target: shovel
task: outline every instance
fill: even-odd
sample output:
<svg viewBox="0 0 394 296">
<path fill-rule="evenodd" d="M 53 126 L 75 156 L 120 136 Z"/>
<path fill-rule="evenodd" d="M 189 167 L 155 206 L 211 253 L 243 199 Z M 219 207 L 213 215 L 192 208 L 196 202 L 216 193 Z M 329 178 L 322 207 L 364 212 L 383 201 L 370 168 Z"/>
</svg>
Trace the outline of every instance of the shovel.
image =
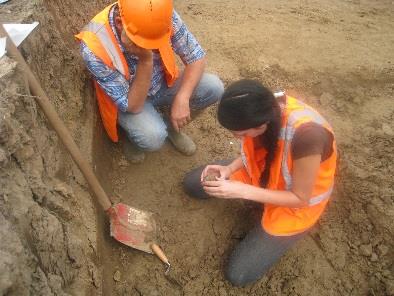
<svg viewBox="0 0 394 296">
<path fill-rule="evenodd" d="M 8 53 L 16 60 L 23 70 L 27 77 L 31 91 L 38 104 L 41 108 L 52 126 L 65 146 L 82 173 L 101 206 L 108 216 L 110 221 L 110 234 L 118 241 L 133 248 L 146 252 L 156 254 L 166 266 L 166 273 L 168 273 L 171 266 L 165 254 L 155 242 L 156 234 L 156 226 L 152 213 L 140 210 L 121 203 L 113 205 L 103 189 L 89 164 L 82 155 L 78 147 L 71 136 L 68 130 L 60 118 L 40 84 L 2 25 L 0 25 L 0 37 L 7 37 L 7 43 L 6 48 Z"/>
</svg>

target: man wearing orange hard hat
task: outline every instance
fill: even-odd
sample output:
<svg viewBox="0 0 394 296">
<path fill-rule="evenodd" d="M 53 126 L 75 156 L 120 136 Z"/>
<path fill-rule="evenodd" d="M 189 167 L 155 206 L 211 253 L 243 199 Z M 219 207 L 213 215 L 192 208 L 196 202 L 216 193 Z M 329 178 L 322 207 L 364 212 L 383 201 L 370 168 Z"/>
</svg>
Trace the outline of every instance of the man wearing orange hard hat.
<svg viewBox="0 0 394 296">
<path fill-rule="evenodd" d="M 191 110 L 201 110 L 219 100 L 223 92 L 223 84 L 217 76 L 204 72 L 205 64 L 205 53 L 196 39 L 189 31 L 173 7 L 172 0 L 119 0 L 115 3 L 110 5 L 94 17 L 76 37 L 80 42 L 82 56 L 93 77 L 99 109 L 105 130 L 112 141 L 118 142 L 118 124 L 125 132 L 132 145 L 126 144 L 125 154 L 131 161 L 138 162 L 143 160 L 145 151 L 159 150 L 167 136 L 177 149 L 185 155 L 192 155 L 197 148 L 191 139 L 180 130 L 191 120 Z M 169 106 L 170 110 L 168 118 L 164 118 L 156 109 Z M 185 66 L 181 74 L 176 64 L 175 53 L 179 56 Z"/>
</svg>

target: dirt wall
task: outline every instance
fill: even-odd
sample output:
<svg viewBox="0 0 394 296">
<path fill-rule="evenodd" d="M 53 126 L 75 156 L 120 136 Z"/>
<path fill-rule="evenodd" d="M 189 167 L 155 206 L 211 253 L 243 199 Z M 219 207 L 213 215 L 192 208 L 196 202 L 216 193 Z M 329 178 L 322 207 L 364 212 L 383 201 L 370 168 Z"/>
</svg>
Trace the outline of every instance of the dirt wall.
<svg viewBox="0 0 394 296">
<path fill-rule="evenodd" d="M 4 56 L 0 61 L 0 209 L 0 230 L 1 234 L 0 251 L 0 295 L 101 295 L 101 276 L 97 243 L 96 207 L 92 202 L 83 178 L 39 109 L 29 91 L 26 80 L 14 61 Z M 89 81 L 81 64 L 76 45 L 70 32 L 74 32 L 89 18 L 88 11 L 101 5 L 96 1 L 86 2 L 77 5 L 71 1 L 19 1 L 15 0 L 0 6 L 0 22 L 14 22 L 19 23 L 37 21 L 41 24 L 29 37 L 20 49 L 32 69 L 37 75 L 52 102 L 86 156 L 90 160 L 92 145 L 92 132 L 96 119 Z"/>
</svg>

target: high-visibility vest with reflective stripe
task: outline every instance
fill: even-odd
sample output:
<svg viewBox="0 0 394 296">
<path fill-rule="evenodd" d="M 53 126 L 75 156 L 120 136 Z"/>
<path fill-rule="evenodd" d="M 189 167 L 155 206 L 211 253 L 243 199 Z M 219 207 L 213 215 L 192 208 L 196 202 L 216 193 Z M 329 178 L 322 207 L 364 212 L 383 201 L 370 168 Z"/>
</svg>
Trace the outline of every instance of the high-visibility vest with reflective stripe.
<svg viewBox="0 0 394 296">
<path fill-rule="evenodd" d="M 130 77 L 129 67 L 113 32 L 109 22 L 109 12 L 115 3 L 110 5 L 94 17 L 91 21 L 79 34 L 75 36 L 78 40 L 84 41 L 91 51 L 109 67 L 120 72 L 128 81 Z M 118 142 L 117 119 L 117 107 L 110 97 L 109 97 L 96 81 L 94 81 L 99 110 L 105 130 L 112 141 Z M 178 75 L 178 69 L 176 66 L 174 53 L 159 50 L 165 69 L 167 83 L 170 87 L 174 83 Z"/>
<path fill-rule="evenodd" d="M 262 219 L 262 226 L 266 232 L 272 235 L 281 236 L 293 235 L 304 231 L 313 226 L 321 215 L 325 208 L 333 188 L 337 154 L 335 141 L 334 139 L 332 152 L 330 157 L 321 163 L 313 190 L 312 197 L 309 202 L 309 206 L 298 208 L 292 208 L 268 204 L 264 204 L 264 211 Z M 293 166 L 293 162 L 291 152 L 291 143 L 297 128 L 304 123 L 311 122 L 317 123 L 333 133 L 332 129 L 325 119 L 316 111 L 311 107 L 291 97 L 287 96 L 285 106 L 281 106 L 282 110 L 282 124 L 275 157 L 271 164 L 269 181 L 266 188 L 273 190 L 284 190 L 291 191 L 292 187 L 292 178 L 291 174 Z M 241 154 L 244 165 L 254 186 L 260 186 L 260 177 L 265 165 L 265 159 L 267 152 L 264 148 L 257 148 L 255 147 L 253 138 L 245 137 L 243 141 Z"/>
</svg>

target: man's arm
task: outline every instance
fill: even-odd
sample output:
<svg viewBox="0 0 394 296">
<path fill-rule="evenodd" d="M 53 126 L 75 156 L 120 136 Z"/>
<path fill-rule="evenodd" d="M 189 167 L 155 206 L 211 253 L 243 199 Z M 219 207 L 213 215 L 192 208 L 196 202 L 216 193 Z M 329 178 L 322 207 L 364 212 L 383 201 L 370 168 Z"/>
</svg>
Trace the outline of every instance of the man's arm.
<svg viewBox="0 0 394 296">
<path fill-rule="evenodd" d="M 82 41 L 80 44 L 80 48 L 82 56 L 87 68 L 92 75 L 94 79 L 111 99 L 116 105 L 119 110 L 123 112 L 127 112 L 128 106 L 128 101 L 127 97 L 129 90 L 129 81 L 118 71 L 112 69 L 102 62 L 102 60 L 95 56 L 92 51 L 88 48 L 86 44 Z"/>
<path fill-rule="evenodd" d="M 192 63 L 185 66 L 184 72 L 181 85 L 179 90 L 177 94 L 177 98 L 179 95 L 179 98 L 184 98 L 188 100 L 191 96 L 195 88 L 199 82 L 204 71 L 206 63 L 206 61 L 205 57 L 202 58 Z"/>
<path fill-rule="evenodd" d="M 141 111 L 145 102 L 149 88 L 150 88 L 153 63 L 151 54 L 147 53 L 139 58 L 139 62 L 135 73 L 129 81 L 118 71 L 110 68 L 106 65 L 97 57 L 92 53 L 85 43 L 81 42 L 81 53 L 88 69 L 98 83 L 117 106 L 120 111 L 125 112 L 137 113 Z"/>
<path fill-rule="evenodd" d="M 152 51 L 147 49 L 142 48 L 138 46 L 129 39 L 126 35 L 123 29 L 121 35 L 121 40 L 126 51 L 131 54 L 135 55 L 138 59 L 137 69 L 132 83 L 128 93 L 128 112 L 133 113 L 138 113 L 142 111 L 146 98 L 147 98 L 149 89 L 151 85 L 151 80 L 153 68 L 153 64 Z"/>
<path fill-rule="evenodd" d="M 145 101 L 148 95 L 148 93 L 151 83 L 151 78 L 152 74 L 153 64 L 152 56 L 140 59 L 139 60 L 133 82 L 129 88 L 129 91 L 127 96 L 128 102 L 128 107 L 127 111 L 131 113 L 138 113 L 142 111 Z"/>
<path fill-rule="evenodd" d="M 196 61 L 191 64 L 186 64 L 180 88 L 174 99 L 172 107 L 171 117 L 171 121 L 175 129 L 179 131 L 182 126 L 186 125 L 190 119 L 190 114 L 189 101 L 194 90 L 198 84 L 204 71 L 205 65 L 205 57 Z"/>
<path fill-rule="evenodd" d="M 174 127 L 177 131 L 182 127 L 190 120 L 190 114 L 189 101 L 195 88 L 198 84 L 204 71 L 206 62 L 204 51 L 194 36 L 189 31 L 178 14 L 174 11 L 172 16 L 173 30 L 173 34 L 171 38 L 171 43 L 176 54 L 178 54 L 185 66 L 185 68 L 181 83 L 180 88 L 174 100 L 171 111 L 171 120 Z"/>
</svg>

